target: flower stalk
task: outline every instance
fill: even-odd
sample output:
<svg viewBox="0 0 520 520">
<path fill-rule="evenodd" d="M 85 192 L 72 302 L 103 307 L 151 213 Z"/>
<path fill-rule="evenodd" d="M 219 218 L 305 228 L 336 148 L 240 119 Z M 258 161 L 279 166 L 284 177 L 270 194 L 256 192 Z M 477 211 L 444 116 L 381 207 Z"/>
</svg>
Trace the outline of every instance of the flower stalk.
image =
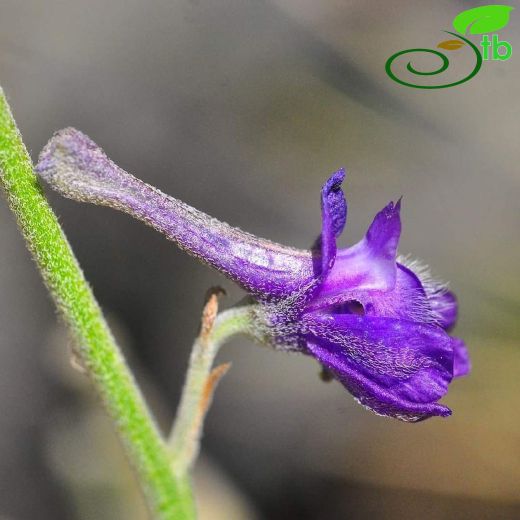
<svg viewBox="0 0 520 520">
<path fill-rule="evenodd" d="M 161 520 L 189 520 L 196 517 L 190 483 L 185 473 L 172 470 L 166 443 L 162 438 L 131 373 L 107 325 L 99 307 L 55 215 L 46 200 L 33 171 L 33 165 L 17 128 L 4 94 L 0 88 L 0 183 L 4 189 L 11 209 L 54 302 L 74 337 L 78 356 L 93 382 L 106 409 L 113 421 L 141 486 L 152 517 Z"/>
<path fill-rule="evenodd" d="M 203 310 L 199 335 L 195 341 L 192 350 L 185 382 L 177 415 L 168 442 L 174 471 L 183 474 L 189 471 L 199 452 L 204 418 L 211 403 L 214 392 L 219 381 L 226 373 L 230 367 L 230 363 L 221 364 L 213 369 L 213 362 L 221 346 L 232 337 L 238 334 L 247 334 L 251 327 L 251 316 L 252 306 L 245 306 L 228 309 L 217 316 L 218 308 L 218 293 L 222 290 L 212 290 Z"/>
</svg>

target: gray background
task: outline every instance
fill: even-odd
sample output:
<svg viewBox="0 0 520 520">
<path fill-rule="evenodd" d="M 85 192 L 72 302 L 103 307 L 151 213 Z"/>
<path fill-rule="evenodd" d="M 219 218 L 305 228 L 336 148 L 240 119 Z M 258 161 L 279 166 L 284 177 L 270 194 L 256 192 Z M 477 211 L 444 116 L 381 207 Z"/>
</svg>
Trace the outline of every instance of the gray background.
<svg viewBox="0 0 520 520">
<path fill-rule="evenodd" d="M 455 410 L 452 418 L 410 425 L 376 417 L 360 408 L 338 383 L 322 384 L 313 360 L 275 353 L 238 340 L 222 350 L 221 360 L 233 360 L 233 368 L 220 386 L 207 422 L 204 457 L 197 480 L 205 518 L 519 518 L 520 401 L 518 326 L 520 279 L 518 142 L 520 15 L 514 10 L 509 26 L 499 33 L 514 46 L 512 60 L 487 63 L 470 83 L 446 90 L 426 91 L 398 86 L 384 74 L 384 63 L 391 53 L 416 46 L 435 47 L 456 14 L 481 2 L 344 1 L 336 0 L 110 1 L 0 0 L 0 80 L 33 158 L 56 129 L 74 125 L 95 139 L 119 165 L 148 182 L 206 212 L 256 234 L 299 247 L 307 247 L 319 231 L 319 188 L 329 173 L 343 165 L 348 171 L 349 222 L 341 246 L 359 240 L 377 209 L 403 194 L 403 233 L 400 250 L 426 260 L 459 296 L 461 309 L 457 334 L 468 340 L 474 367 L 471 377 L 454 382 L 445 402 Z M 89 386 L 67 365 L 67 341 L 5 203 L 0 205 L 0 515 L 15 519 L 143 518 L 140 500 L 112 432 Z M 48 194 L 101 304 L 113 322 L 154 407 L 167 427 L 174 411 L 206 288 L 219 283 L 230 291 L 224 307 L 242 296 L 230 283 L 182 253 L 155 232 L 112 210 L 76 204 Z M 457 51 L 459 71 L 471 66 L 463 51 Z"/>
</svg>

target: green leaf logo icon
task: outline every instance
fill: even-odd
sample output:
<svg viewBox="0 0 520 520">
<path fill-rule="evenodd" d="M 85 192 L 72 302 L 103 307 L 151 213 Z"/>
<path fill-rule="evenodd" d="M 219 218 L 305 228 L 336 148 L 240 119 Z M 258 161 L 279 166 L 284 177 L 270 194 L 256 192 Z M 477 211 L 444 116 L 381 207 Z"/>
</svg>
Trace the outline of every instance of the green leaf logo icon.
<svg viewBox="0 0 520 520">
<path fill-rule="evenodd" d="M 470 9 L 462 12 L 457 15 L 453 21 L 454 28 L 461 34 L 466 34 L 469 29 L 469 34 L 481 34 L 488 33 L 500 30 L 508 24 L 509 20 L 510 12 L 514 8 L 506 5 L 489 5 Z"/>
</svg>

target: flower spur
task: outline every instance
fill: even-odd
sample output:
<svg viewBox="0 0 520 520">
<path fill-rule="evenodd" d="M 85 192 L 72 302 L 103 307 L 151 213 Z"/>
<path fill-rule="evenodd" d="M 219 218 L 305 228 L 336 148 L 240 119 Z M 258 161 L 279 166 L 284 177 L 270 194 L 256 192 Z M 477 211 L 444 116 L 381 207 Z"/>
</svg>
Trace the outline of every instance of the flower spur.
<svg viewBox="0 0 520 520">
<path fill-rule="evenodd" d="M 245 289 L 255 301 L 254 324 L 257 339 L 280 349 L 300 352 L 312 356 L 363 405 L 378 414 L 413 422 L 433 416 L 449 416 L 451 410 L 437 401 L 446 393 L 453 378 L 469 372 L 469 359 L 463 340 L 448 335 L 457 317 L 457 303 L 453 294 L 429 276 L 426 270 L 418 264 L 396 256 L 401 231 L 400 202 L 390 203 L 376 215 L 364 238 L 354 246 L 337 250 L 336 240 L 346 226 L 347 204 L 341 187 L 345 174 L 343 170 L 336 171 L 324 185 L 321 192 L 322 231 L 310 250 L 298 250 L 256 237 L 213 218 L 137 179 L 114 164 L 94 142 L 77 130 L 69 128 L 56 133 L 43 150 L 36 169 L 40 176 L 61 194 L 74 200 L 108 206 L 126 212 L 163 233 L 181 248 L 222 273 Z"/>
</svg>

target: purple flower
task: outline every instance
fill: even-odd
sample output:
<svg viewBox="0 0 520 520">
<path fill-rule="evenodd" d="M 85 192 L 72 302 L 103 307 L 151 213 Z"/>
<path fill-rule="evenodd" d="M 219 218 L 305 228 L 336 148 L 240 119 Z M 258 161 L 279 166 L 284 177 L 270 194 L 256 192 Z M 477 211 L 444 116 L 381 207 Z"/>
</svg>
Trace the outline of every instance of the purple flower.
<svg viewBox="0 0 520 520">
<path fill-rule="evenodd" d="M 401 231 L 400 202 L 390 203 L 376 215 L 364 238 L 353 247 L 337 250 L 336 240 L 346 224 L 347 206 L 341 187 L 345 174 L 343 170 L 335 172 L 321 190 L 322 226 L 321 235 L 310 250 L 298 250 L 259 238 L 223 223 L 144 183 L 116 166 L 95 143 L 77 130 L 65 129 L 56 134 L 42 151 L 36 171 L 54 188 L 68 198 L 109 206 L 127 212 L 163 233 L 185 250 L 242 286 L 255 300 L 256 335 L 263 341 L 282 349 L 296 351 L 312 356 L 330 373 L 343 384 L 361 404 L 377 413 L 407 421 L 417 421 L 433 416 L 448 416 L 452 411 L 437 401 L 446 393 L 451 379 L 469 372 L 469 359 L 463 341 L 447 334 L 456 322 L 457 304 L 454 295 L 441 284 L 430 277 L 427 270 L 416 262 L 396 256 Z"/>
</svg>

